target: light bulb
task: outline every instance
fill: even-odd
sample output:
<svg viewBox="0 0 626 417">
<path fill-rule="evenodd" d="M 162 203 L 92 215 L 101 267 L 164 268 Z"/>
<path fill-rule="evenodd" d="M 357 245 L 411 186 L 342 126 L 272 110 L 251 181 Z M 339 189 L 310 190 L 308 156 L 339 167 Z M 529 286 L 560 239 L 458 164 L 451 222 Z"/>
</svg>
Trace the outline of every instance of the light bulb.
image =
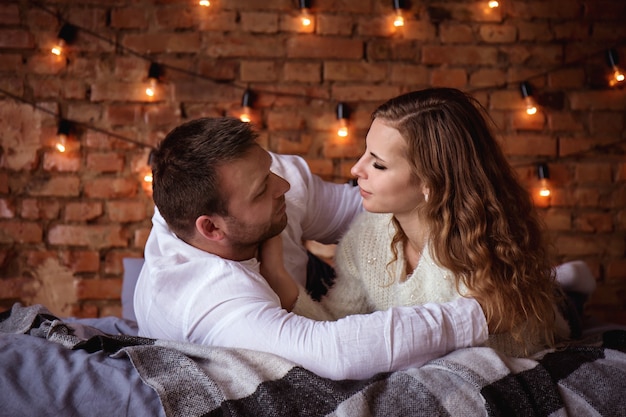
<svg viewBox="0 0 626 417">
<path fill-rule="evenodd" d="M 625 80 L 625 76 L 623 72 L 616 66 L 614 66 L 613 69 L 613 75 L 609 82 L 610 86 L 612 87 L 624 81 Z"/>
<path fill-rule="evenodd" d="M 396 16 L 393 23 L 395 27 L 403 27 L 405 23 L 404 18 L 402 14 L 402 10 L 401 9 L 397 9 L 396 12 Z"/>
<path fill-rule="evenodd" d="M 347 120 L 345 119 L 340 119 L 339 122 L 339 127 L 337 131 L 337 135 L 340 137 L 347 137 L 349 132 L 348 131 Z"/>
<path fill-rule="evenodd" d="M 59 152 L 63 153 L 66 151 L 67 147 L 67 135 L 62 133 L 58 133 L 60 134 L 57 134 L 57 140 L 55 146 L 55 147 Z"/>
<path fill-rule="evenodd" d="M 547 179 L 546 180 L 545 178 L 540 180 L 540 184 L 539 195 L 543 197 L 548 197 L 552 194 L 551 193 Z"/>
<path fill-rule="evenodd" d="M 211 4 L 209 0 L 200 0 L 199 3 L 199 5 L 205 7 L 209 7 Z"/>
<path fill-rule="evenodd" d="M 65 44 L 66 43 L 62 40 L 64 39 L 59 39 L 56 45 L 51 48 L 51 53 L 57 56 L 60 56 L 63 52 L 63 48 Z"/>
<path fill-rule="evenodd" d="M 147 87 L 145 91 L 146 95 L 150 97 L 154 97 L 156 93 L 157 79 L 155 78 L 151 78 L 147 81 L 149 82 L 149 86 Z"/>
<path fill-rule="evenodd" d="M 240 116 L 240 120 L 243 122 L 249 123 L 251 120 L 251 111 L 250 107 L 243 107 L 243 110 Z"/>
<path fill-rule="evenodd" d="M 146 173 L 143 177 L 144 182 L 147 183 L 152 183 L 153 181 L 153 176 L 151 172 L 150 173 Z"/>
<path fill-rule="evenodd" d="M 309 26 L 312 24 L 312 20 L 308 10 L 307 8 L 303 8 L 301 12 L 301 16 L 300 19 L 303 26 Z"/>
<path fill-rule="evenodd" d="M 499 7 L 499 2 L 494 0 L 492 0 L 488 2 L 488 6 L 491 8 L 495 8 Z"/>
<path fill-rule="evenodd" d="M 537 113 L 537 108 L 534 103 L 533 99 L 530 97 L 525 97 L 526 109 L 526 113 L 529 115 L 533 115 Z"/>
</svg>

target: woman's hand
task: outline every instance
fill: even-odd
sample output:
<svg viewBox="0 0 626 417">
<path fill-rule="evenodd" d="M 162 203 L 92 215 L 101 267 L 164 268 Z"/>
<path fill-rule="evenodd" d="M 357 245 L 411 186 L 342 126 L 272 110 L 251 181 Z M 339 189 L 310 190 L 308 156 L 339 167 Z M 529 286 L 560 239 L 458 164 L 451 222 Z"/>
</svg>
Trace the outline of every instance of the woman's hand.
<svg viewBox="0 0 626 417">
<path fill-rule="evenodd" d="M 269 239 L 262 243 L 259 249 L 260 271 L 270 286 L 279 297 L 281 302 L 281 306 L 290 312 L 297 300 L 299 291 L 295 282 L 284 267 L 282 239 L 279 235 Z"/>
</svg>

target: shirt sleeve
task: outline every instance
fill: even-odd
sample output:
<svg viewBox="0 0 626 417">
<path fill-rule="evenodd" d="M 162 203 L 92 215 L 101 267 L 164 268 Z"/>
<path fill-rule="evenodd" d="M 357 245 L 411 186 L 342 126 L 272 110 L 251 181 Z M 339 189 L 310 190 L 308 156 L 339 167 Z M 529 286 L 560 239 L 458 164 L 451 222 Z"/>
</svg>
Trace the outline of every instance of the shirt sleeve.
<svg viewBox="0 0 626 417">
<path fill-rule="evenodd" d="M 219 290 L 221 300 L 212 310 L 196 311 L 193 315 L 200 320 L 190 324 L 192 329 L 191 341 L 210 345 L 243 348 L 273 353 L 283 357 L 321 376 L 336 379 L 361 379 L 370 377 L 377 373 L 392 371 L 418 366 L 458 348 L 482 344 L 487 338 L 487 326 L 482 310 L 475 300 L 462 298 L 446 304 L 429 304 L 417 307 L 399 307 L 369 314 L 348 316 L 337 321 L 316 321 L 288 312 L 280 307 L 280 302 L 269 286 L 253 278 L 247 282 L 257 284 L 246 286 L 236 285 L 237 290 L 229 294 L 222 288 L 213 288 L 214 294 Z M 196 299 L 189 304 L 200 305 Z"/>
</svg>

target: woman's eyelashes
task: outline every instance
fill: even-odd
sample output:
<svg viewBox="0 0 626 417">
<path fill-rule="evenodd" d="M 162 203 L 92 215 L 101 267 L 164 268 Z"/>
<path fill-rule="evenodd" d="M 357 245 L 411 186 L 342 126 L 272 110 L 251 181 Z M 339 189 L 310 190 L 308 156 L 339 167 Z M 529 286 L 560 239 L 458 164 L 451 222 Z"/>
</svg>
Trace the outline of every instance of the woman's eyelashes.
<svg viewBox="0 0 626 417">
<path fill-rule="evenodd" d="M 387 168 L 385 166 L 381 165 L 378 163 L 374 162 L 373 165 L 374 168 L 378 170 L 386 170 Z"/>
</svg>

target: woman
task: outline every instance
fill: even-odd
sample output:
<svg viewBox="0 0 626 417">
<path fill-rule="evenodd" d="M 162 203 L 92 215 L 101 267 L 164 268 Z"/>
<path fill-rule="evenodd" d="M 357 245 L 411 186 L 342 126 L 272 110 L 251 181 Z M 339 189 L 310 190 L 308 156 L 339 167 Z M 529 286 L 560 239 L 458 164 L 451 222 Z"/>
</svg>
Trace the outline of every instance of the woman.
<svg viewBox="0 0 626 417">
<path fill-rule="evenodd" d="M 554 344 L 556 337 L 567 337 L 569 329 L 556 307 L 559 302 L 559 291 L 539 220 L 528 193 L 518 181 L 488 125 L 485 111 L 475 99 L 457 89 L 434 88 L 404 94 L 388 101 L 374 111 L 372 124 L 366 138 L 366 151 L 350 172 L 357 177 L 366 212 L 357 218 L 337 248 L 336 259 L 337 279 L 322 302 L 335 318 L 397 306 L 449 301 L 460 296 L 475 297 L 483 308 L 492 334 L 489 344 L 509 355 L 522 356 Z M 296 302 L 293 312 L 308 315 L 300 311 Z"/>
</svg>

